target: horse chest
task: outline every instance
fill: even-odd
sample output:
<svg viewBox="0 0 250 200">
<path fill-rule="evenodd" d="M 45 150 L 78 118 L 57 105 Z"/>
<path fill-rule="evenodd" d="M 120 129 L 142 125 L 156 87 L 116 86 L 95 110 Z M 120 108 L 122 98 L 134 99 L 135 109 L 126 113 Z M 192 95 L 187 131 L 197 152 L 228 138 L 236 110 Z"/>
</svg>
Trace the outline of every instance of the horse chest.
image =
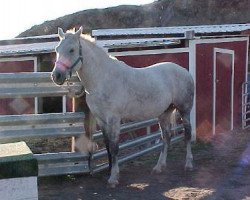
<svg viewBox="0 0 250 200">
<path fill-rule="evenodd" d="M 110 113 L 114 107 L 114 104 L 111 99 L 109 95 L 105 94 L 90 94 L 86 96 L 86 100 L 89 107 L 92 113 L 98 115 L 98 116 L 103 115 L 109 111 Z"/>
</svg>

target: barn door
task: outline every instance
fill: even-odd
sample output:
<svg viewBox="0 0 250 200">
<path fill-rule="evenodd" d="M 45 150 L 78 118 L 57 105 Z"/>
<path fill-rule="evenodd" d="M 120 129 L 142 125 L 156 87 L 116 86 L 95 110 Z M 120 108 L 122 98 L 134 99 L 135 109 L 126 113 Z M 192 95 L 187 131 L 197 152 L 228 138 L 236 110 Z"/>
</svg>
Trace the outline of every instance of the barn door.
<svg viewBox="0 0 250 200">
<path fill-rule="evenodd" d="M 214 52 L 213 77 L 213 134 L 222 133 L 233 129 L 233 121 L 234 89 L 234 52 L 233 50 L 214 48 Z"/>
</svg>

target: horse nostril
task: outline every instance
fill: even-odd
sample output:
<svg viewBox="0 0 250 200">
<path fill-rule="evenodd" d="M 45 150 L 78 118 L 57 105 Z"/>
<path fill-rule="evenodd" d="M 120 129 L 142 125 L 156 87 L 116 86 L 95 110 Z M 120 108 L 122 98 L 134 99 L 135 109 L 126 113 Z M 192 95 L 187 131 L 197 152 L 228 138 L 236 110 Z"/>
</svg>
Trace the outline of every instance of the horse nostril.
<svg viewBox="0 0 250 200">
<path fill-rule="evenodd" d="M 58 71 L 55 75 L 57 80 L 60 80 L 62 78 L 62 74 L 59 72 Z"/>
</svg>

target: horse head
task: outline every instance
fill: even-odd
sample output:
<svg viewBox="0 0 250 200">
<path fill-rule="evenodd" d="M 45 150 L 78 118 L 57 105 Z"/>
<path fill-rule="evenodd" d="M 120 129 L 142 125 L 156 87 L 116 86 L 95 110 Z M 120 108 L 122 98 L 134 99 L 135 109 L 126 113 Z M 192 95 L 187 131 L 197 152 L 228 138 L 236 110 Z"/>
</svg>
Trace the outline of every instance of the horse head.
<svg viewBox="0 0 250 200">
<path fill-rule="evenodd" d="M 52 80 L 58 85 L 62 85 L 66 80 L 68 81 L 71 77 L 73 72 L 75 72 L 80 69 L 81 66 L 83 62 L 82 53 L 82 48 L 80 42 L 80 38 L 82 31 L 83 27 L 79 27 L 81 28 L 76 32 L 70 32 L 64 33 L 62 29 L 58 27 L 58 33 L 60 41 L 59 44 L 56 48 L 56 60 L 54 68 L 51 75 L 52 76 Z"/>
</svg>

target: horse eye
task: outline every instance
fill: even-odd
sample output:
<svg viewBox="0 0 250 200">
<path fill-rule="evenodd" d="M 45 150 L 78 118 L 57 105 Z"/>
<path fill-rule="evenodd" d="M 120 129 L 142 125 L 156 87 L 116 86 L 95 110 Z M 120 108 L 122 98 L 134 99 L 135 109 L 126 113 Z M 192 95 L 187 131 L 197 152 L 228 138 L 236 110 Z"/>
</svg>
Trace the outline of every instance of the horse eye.
<svg viewBox="0 0 250 200">
<path fill-rule="evenodd" d="M 70 49 L 70 51 L 68 52 L 73 53 L 74 51 L 74 49 Z"/>
</svg>

